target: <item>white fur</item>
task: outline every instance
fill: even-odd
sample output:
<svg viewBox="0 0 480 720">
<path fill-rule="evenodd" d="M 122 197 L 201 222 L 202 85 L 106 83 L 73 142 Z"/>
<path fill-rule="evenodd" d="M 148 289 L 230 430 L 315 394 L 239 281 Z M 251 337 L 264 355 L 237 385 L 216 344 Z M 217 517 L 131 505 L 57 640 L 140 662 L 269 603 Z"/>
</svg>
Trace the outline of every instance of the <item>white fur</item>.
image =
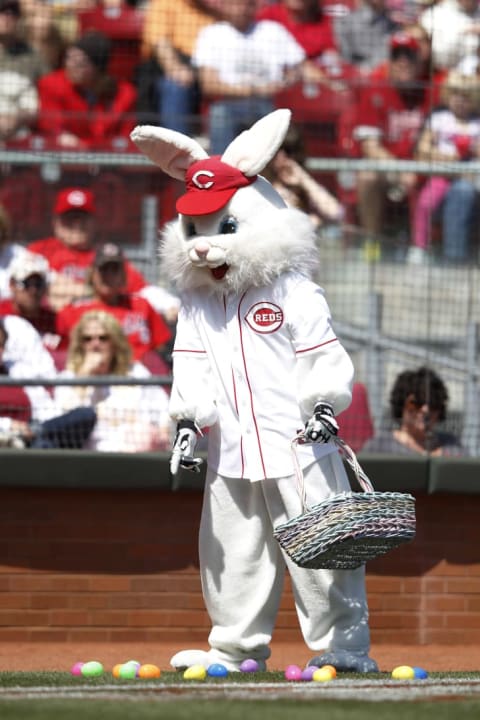
<svg viewBox="0 0 480 720">
<path fill-rule="evenodd" d="M 130 136 L 132 140 L 138 147 L 152 162 L 160 167 L 164 172 L 178 180 L 184 180 L 188 168 L 193 162 L 207 158 L 208 156 L 204 149 L 194 140 L 178 132 L 154 126 L 137 126 L 132 132 Z"/>
<path fill-rule="evenodd" d="M 271 185 L 267 194 L 264 185 L 269 185 L 260 177 L 254 184 L 236 193 L 228 205 L 219 212 L 212 215 L 195 217 L 182 217 L 166 226 L 160 250 L 162 268 L 168 278 L 174 282 L 180 292 L 188 289 L 205 288 L 212 292 L 242 292 L 250 286 L 258 287 L 267 285 L 284 272 L 295 269 L 309 277 L 318 262 L 314 228 L 308 216 L 298 210 L 286 207 L 280 197 L 273 204 Z M 234 234 L 218 234 L 221 219 L 233 217 L 238 223 L 238 231 Z M 195 244 L 204 238 L 211 247 L 210 253 L 200 262 L 196 259 Z M 210 270 L 224 263 L 230 266 L 224 278 L 220 280 L 214 278 Z M 193 222 L 198 233 L 195 238 L 185 237 L 185 229 L 188 222 Z"/>
</svg>

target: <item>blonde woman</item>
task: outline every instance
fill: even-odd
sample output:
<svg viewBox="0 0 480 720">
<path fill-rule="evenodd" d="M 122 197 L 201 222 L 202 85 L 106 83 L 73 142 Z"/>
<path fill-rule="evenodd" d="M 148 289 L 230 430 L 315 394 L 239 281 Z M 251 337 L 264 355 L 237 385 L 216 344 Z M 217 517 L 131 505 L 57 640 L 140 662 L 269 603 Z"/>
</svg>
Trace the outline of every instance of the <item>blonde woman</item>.
<svg viewBox="0 0 480 720">
<path fill-rule="evenodd" d="M 65 410 L 80 405 L 94 407 L 97 415 L 97 423 L 87 445 L 88 448 L 103 451 L 113 451 L 131 452 L 169 449 L 172 437 L 172 427 L 168 412 L 168 396 L 162 387 L 134 385 L 108 385 L 62 386 L 56 388 L 55 399 L 58 406 Z M 67 356 L 66 369 L 60 376 L 68 378 L 81 377 L 100 377 L 105 374 L 134 378 L 149 377 L 149 371 L 139 363 L 132 364 L 130 345 L 119 322 L 111 315 L 103 311 L 89 311 L 84 314 L 72 330 Z"/>
</svg>

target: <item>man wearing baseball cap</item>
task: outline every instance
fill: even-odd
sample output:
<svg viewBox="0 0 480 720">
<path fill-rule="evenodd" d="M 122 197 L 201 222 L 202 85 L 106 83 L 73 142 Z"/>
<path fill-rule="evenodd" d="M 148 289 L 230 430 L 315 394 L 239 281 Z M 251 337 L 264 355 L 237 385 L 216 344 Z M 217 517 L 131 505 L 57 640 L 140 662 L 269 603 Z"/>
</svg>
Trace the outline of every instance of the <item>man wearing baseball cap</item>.
<svg viewBox="0 0 480 720">
<path fill-rule="evenodd" d="M 87 280 L 88 272 L 93 262 L 95 254 L 95 239 L 97 227 L 95 218 L 96 210 L 94 195 L 90 189 L 81 187 L 69 187 L 58 191 L 53 206 L 53 236 L 30 243 L 27 249 L 45 257 L 53 274 L 50 290 L 50 302 L 58 310 L 78 297 L 84 297 L 88 293 Z M 127 284 L 129 292 L 136 292 L 148 285 L 140 272 L 126 262 Z"/>
<path fill-rule="evenodd" d="M 362 91 L 356 114 L 356 122 L 353 131 L 353 140 L 357 142 L 361 156 L 371 160 L 412 159 L 419 133 L 430 110 L 433 88 L 423 84 L 420 79 L 421 66 L 420 47 L 417 39 L 405 32 L 393 33 L 390 39 L 390 54 L 386 76 L 383 82 L 374 82 L 373 72 L 369 83 Z M 417 180 L 416 175 L 410 172 L 390 173 L 360 171 L 357 176 L 358 210 L 360 223 L 365 233 L 365 253 L 368 260 L 378 260 L 387 198 L 397 203 L 408 198 L 415 188 Z"/>
<path fill-rule="evenodd" d="M 157 313 L 146 299 L 135 293 L 130 293 L 127 288 L 127 262 L 121 248 L 113 243 L 106 243 L 97 248 L 89 274 L 90 286 L 90 297 L 67 306 L 60 311 L 58 317 L 58 328 L 62 338 L 62 348 L 67 346 L 70 332 L 86 311 L 101 310 L 114 315 L 121 325 L 130 343 L 134 360 L 143 360 L 146 353 L 150 351 L 162 351 L 165 345 L 171 338 L 171 332 L 161 316 Z"/>
<path fill-rule="evenodd" d="M 56 330 L 56 313 L 49 305 L 47 299 L 49 269 L 48 262 L 41 256 L 27 252 L 15 260 L 10 267 L 10 285 L 11 297 L 0 300 L 0 315 L 14 315 L 22 317 L 35 327 L 42 338 L 44 346 L 49 350 L 56 350 L 60 340 Z"/>
</svg>

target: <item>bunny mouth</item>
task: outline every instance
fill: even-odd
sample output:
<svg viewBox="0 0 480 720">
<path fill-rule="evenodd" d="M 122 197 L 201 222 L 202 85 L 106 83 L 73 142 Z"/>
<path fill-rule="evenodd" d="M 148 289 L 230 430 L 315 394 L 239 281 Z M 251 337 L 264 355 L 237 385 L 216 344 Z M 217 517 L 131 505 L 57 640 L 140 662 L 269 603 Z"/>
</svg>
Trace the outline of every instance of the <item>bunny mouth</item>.
<svg viewBox="0 0 480 720">
<path fill-rule="evenodd" d="M 223 279 L 229 268 L 229 264 L 224 263 L 223 264 L 217 267 L 213 268 L 211 268 L 211 272 L 213 276 L 216 280 L 220 280 Z"/>
</svg>

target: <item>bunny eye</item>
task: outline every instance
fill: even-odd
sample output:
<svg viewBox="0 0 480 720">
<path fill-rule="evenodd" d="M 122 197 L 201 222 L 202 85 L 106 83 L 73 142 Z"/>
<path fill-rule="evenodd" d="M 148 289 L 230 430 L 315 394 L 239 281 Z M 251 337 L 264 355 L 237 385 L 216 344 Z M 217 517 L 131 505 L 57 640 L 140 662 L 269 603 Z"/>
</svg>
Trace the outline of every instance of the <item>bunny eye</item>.
<svg viewBox="0 0 480 720">
<path fill-rule="evenodd" d="M 192 237 L 196 235 L 196 231 L 194 223 L 190 221 L 186 223 L 185 232 L 187 237 Z"/>
<path fill-rule="evenodd" d="M 236 220 L 232 217 L 227 217 L 222 220 L 219 227 L 219 234 L 232 234 L 236 233 L 238 224 Z"/>
</svg>

